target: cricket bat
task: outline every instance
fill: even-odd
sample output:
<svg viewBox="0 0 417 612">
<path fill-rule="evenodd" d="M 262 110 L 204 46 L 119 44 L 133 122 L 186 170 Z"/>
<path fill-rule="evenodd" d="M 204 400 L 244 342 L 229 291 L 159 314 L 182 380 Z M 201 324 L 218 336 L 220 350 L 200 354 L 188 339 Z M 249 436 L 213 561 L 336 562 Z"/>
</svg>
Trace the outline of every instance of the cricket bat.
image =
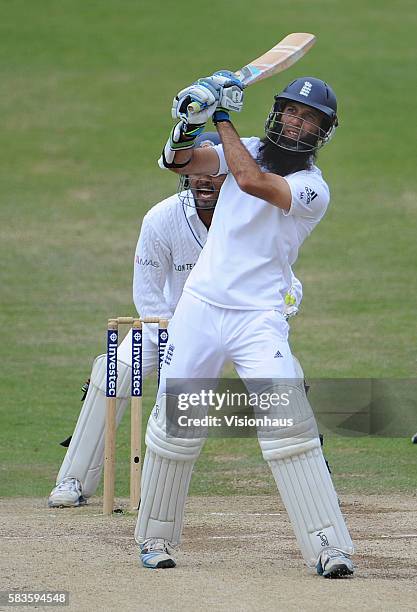
<svg viewBox="0 0 417 612">
<path fill-rule="evenodd" d="M 308 33 L 291 33 L 284 38 L 263 55 L 252 61 L 235 72 L 236 75 L 246 87 L 264 79 L 279 73 L 289 68 L 305 55 L 314 44 L 316 40 L 315 35 Z M 191 102 L 187 107 L 189 112 L 199 112 L 201 109 L 198 102 Z"/>
</svg>

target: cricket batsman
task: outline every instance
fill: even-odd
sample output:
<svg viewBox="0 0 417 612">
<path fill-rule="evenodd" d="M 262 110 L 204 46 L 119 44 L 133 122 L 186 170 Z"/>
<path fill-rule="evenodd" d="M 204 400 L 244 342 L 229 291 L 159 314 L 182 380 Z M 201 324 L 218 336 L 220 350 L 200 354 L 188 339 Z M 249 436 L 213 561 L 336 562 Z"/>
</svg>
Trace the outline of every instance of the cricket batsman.
<svg viewBox="0 0 417 612">
<path fill-rule="evenodd" d="M 315 77 L 297 78 L 275 96 L 265 124 L 265 138 L 240 138 L 230 116 L 243 107 L 243 86 L 233 72 L 219 71 L 181 90 L 174 98 L 172 112 L 177 121 L 163 150 L 159 165 L 180 174 L 214 176 L 227 175 L 219 196 L 206 244 L 186 283 L 169 328 L 170 358 L 164 360 L 155 406 L 148 422 L 139 515 L 135 533 L 143 566 L 149 568 L 172 568 L 176 563 L 173 554 L 181 539 L 185 503 L 192 471 L 204 442 L 203 437 L 167 437 L 167 402 L 172 398 L 167 386 L 171 380 L 217 379 L 226 359 L 230 359 L 245 384 L 264 379 L 270 380 L 270 390 L 279 392 L 290 387 L 292 399 L 287 414 L 295 424 L 257 435 L 263 456 L 270 468 L 287 511 L 304 560 L 324 578 L 337 578 L 352 575 L 354 570 L 351 556 L 354 550 L 322 452 L 316 423 L 303 386 L 298 380 L 288 340 L 289 327 L 284 315 L 283 295 L 302 244 L 324 216 L 330 201 L 328 186 L 315 162 L 318 150 L 332 138 L 338 123 L 336 95 L 327 83 Z M 195 148 L 194 143 L 209 119 L 213 120 L 222 143 L 211 148 Z"/>
</svg>

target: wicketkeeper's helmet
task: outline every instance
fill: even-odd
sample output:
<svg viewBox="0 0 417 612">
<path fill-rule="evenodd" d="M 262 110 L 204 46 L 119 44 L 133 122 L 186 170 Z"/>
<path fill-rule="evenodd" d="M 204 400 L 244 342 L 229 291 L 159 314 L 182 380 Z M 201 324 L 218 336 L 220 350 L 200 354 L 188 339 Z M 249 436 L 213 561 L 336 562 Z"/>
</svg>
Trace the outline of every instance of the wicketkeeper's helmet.
<svg viewBox="0 0 417 612">
<path fill-rule="evenodd" d="M 281 93 L 274 96 L 274 103 L 266 121 L 265 130 L 267 138 L 277 146 L 293 153 L 313 152 L 325 144 L 331 139 L 338 124 L 337 113 L 337 101 L 334 91 L 325 81 L 312 77 L 301 77 L 291 82 Z M 282 112 L 288 101 L 294 101 L 318 110 L 323 116 L 320 124 L 317 128 L 317 133 L 307 133 L 305 137 L 292 138 L 283 135 Z"/>
<path fill-rule="evenodd" d="M 215 146 L 221 144 L 221 140 L 218 133 L 213 131 L 214 132 L 204 132 L 199 135 L 196 139 L 195 144 L 195 148 L 209 146 Z"/>
</svg>

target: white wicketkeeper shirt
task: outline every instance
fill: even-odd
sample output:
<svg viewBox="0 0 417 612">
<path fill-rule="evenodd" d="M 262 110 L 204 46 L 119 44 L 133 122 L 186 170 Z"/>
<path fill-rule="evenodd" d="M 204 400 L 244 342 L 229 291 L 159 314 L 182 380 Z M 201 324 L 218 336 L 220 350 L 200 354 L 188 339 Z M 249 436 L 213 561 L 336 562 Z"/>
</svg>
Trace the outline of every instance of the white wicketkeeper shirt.
<svg viewBox="0 0 417 612">
<path fill-rule="evenodd" d="M 164 318 L 171 319 L 183 290 L 184 285 L 200 254 L 207 238 L 207 229 L 199 217 L 195 208 L 182 203 L 176 193 L 151 208 L 144 217 L 135 253 L 133 287 L 133 299 L 138 313 L 143 317 L 157 316 Z"/>
<path fill-rule="evenodd" d="M 239 309 L 284 310 L 284 297 L 287 289 L 291 284 L 291 267 L 297 259 L 298 249 L 324 215 L 329 202 L 329 189 L 316 165 L 310 170 L 299 171 L 285 177 L 291 189 L 292 199 L 290 210 L 286 212 L 272 204 L 241 191 L 226 164 L 222 146 L 215 146 L 220 162 L 219 174 L 229 173 L 221 189 L 206 244 L 183 290 L 202 300 L 221 307 Z M 261 139 L 254 137 L 241 140 L 252 156 L 256 160 Z"/>
</svg>

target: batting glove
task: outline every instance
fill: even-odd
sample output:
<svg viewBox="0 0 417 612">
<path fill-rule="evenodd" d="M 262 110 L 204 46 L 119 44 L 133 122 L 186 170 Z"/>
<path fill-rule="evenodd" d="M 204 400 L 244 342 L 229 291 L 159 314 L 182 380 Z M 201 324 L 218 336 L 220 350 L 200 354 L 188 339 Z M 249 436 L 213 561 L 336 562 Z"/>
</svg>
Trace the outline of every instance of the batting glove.
<svg viewBox="0 0 417 612">
<path fill-rule="evenodd" d="M 244 86 L 235 73 L 227 70 L 219 70 L 214 73 L 211 78 L 220 85 L 222 89 L 219 102 L 216 111 L 213 115 L 213 121 L 215 124 L 221 121 L 230 121 L 229 111 L 239 112 L 242 110 L 244 97 L 243 90 Z"/>
<path fill-rule="evenodd" d="M 186 121 L 190 124 L 203 124 L 211 117 L 215 110 L 220 97 L 221 87 L 214 82 L 210 82 L 208 79 L 201 79 L 179 92 L 173 101 L 171 113 L 173 118 L 178 118 Z"/>
<path fill-rule="evenodd" d="M 193 148 L 196 138 L 204 129 L 205 124 L 196 124 L 188 125 L 185 119 L 181 119 L 173 128 L 162 152 L 162 154 L 158 161 L 159 168 L 170 168 L 168 169 L 185 167 L 189 161 L 179 164 L 174 162 L 175 154 L 179 151 Z"/>
</svg>

